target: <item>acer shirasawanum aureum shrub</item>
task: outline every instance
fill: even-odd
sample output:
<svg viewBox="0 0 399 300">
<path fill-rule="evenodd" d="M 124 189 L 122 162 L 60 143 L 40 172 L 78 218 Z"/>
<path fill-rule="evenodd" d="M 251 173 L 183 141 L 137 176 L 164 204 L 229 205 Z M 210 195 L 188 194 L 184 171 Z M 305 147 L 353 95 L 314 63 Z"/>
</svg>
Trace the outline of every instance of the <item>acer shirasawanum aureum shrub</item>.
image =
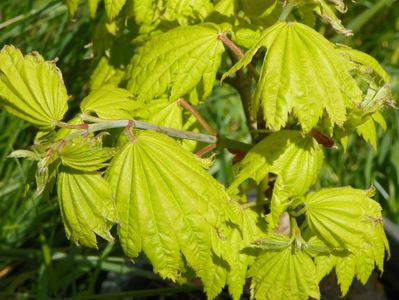
<svg viewBox="0 0 399 300">
<path fill-rule="evenodd" d="M 68 103 L 69 97 L 60 72 L 53 61 L 46 61 L 37 53 L 24 55 L 12 45 L 4 46 L 0 53 L 0 102 L 3 108 L 39 129 L 31 149 L 13 151 L 10 156 L 36 161 L 36 194 L 56 194 L 67 237 L 76 244 L 96 248 L 98 237 L 113 242 L 115 238 L 131 260 L 143 252 L 161 277 L 181 284 L 195 277 L 200 278 L 209 299 L 215 298 L 226 285 L 233 299 L 239 299 L 249 278 L 252 297 L 258 299 L 320 299 L 319 282 L 334 269 L 343 295 L 347 293 L 354 277 L 365 283 L 376 266 L 382 273 L 385 256 L 389 251 L 383 228 L 380 205 L 372 199 L 373 188 L 362 190 L 349 187 L 326 187 L 319 190 L 312 189 L 322 167 L 325 148 L 347 149 L 350 135 L 356 134 L 376 148 L 376 125 L 387 127 L 380 111 L 386 106 L 392 106 L 389 77 L 375 59 L 355 49 L 332 43 L 314 28 L 351 36 L 335 14 L 346 10 L 343 0 L 257 1 L 253 0 L 189 1 L 163 0 L 89 0 L 87 6 L 96 25 L 91 46 L 97 65 L 88 81 L 90 92 L 80 103 L 80 111 Z M 197 110 L 220 84 L 231 85 L 240 95 L 251 134 L 251 144 L 223 137 L 207 123 Z M 215 156 L 210 153 L 223 147 L 236 155 L 236 173 L 232 184 L 226 188 L 207 172 Z M 66 0 L 70 13 L 74 15 L 79 5 L 78 0 Z M 282 215 L 289 219 L 289 230 L 281 230 Z M 256 188 L 256 200 L 247 196 L 249 190 Z"/>
</svg>

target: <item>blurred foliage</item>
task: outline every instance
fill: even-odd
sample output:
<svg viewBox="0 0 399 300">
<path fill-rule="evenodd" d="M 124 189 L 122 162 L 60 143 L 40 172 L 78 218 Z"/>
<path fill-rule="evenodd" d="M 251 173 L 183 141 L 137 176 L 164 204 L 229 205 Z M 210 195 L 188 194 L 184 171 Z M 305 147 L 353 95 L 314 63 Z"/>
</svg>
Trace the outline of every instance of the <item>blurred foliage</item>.
<svg viewBox="0 0 399 300">
<path fill-rule="evenodd" d="M 122 297 L 141 297 L 182 293 L 183 299 L 200 299 L 202 294 L 187 294 L 186 292 L 198 290 L 197 286 L 176 287 L 162 281 L 149 270 L 145 258 L 139 258 L 134 266 L 122 257 L 120 249 L 116 246 L 101 247 L 102 251 L 95 251 L 70 245 L 66 238 L 58 211 L 57 202 L 53 199 L 35 198 L 33 194 L 27 191 L 26 183 L 32 174 L 30 162 L 6 158 L 12 150 L 26 148 L 33 139 L 33 131 L 29 131 L 28 125 L 0 110 L 0 166 L 0 299 L 40 299 L 63 298 L 79 295 L 80 300 L 99 291 L 116 292 L 124 289 L 163 288 L 159 290 L 115 294 L 115 298 Z M 58 59 L 58 65 L 62 71 L 72 101 L 80 99 L 87 93 L 89 76 L 96 64 L 90 44 L 92 35 L 99 20 L 91 20 L 88 11 L 83 2 L 73 19 L 69 18 L 66 5 L 61 0 L 26 0 L 22 1 L 4 0 L 0 2 L 0 45 L 13 44 L 25 52 L 38 51 L 48 60 Z M 357 138 L 352 138 L 347 153 L 343 154 L 333 148 L 326 151 L 328 165 L 324 168 L 319 184 L 323 186 L 332 185 L 351 185 L 360 189 L 374 185 L 378 191 L 378 198 L 384 206 L 384 213 L 399 225 L 399 111 L 386 112 L 388 132 L 379 131 L 379 148 L 376 152 Z M 331 30 L 325 34 L 341 43 L 347 44 L 370 54 L 382 63 L 391 76 L 395 98 L 399 100 L 399 1 L 389 0 L 359 0 L 354 3 L 347 1 L 349 6 L 348 13 L 342 16 L 343 24 L 354 30 L 355 36 L 348 38 L 336 37 Z M 248 140 L 249 134 L 239 96 L 227 85 L 219 86 L 200 111 L 221 134 L 244 141 Z M 219 154 L 211 171 L 217 179 L 226 184 L 231 183 L 233 171 L 232 166 L 233 155 L 224 150 Z M 320 31 L 328 31 L 328 26 L 320 25 Z"/>
</svg>

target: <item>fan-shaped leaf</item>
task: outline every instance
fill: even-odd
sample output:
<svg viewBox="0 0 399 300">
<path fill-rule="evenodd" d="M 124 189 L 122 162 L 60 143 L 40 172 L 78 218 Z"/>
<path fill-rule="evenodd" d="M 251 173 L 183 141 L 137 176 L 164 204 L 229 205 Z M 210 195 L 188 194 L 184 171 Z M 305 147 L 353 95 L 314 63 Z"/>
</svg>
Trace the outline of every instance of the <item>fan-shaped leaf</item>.
<svg viewBox="0 0 399 300">
<path fill-rule="evenodd" d="M 114 150 L 110 148 L 103 148 L 100 141 L 96 139 L 80 138 L 66 143 L 60 150 L 58 154 L 60 158 L 63 165 L 74 169 L 85 172 L 94 172 L 106 166 L 107 166 L 107 161 L 110 160 L 114 153 Z"/>
<path fill-rule="evenodd" d="M 200 161 L 191 153 L 183 149 L 180 145 L 170 138 L 163 135 L 148 131 L 140 134 L 133 143 L 128 143 L 114 159 L 109 169 L 108 178 L 111 184 L 115 198 L 120 220 L 118 231 L 123 249 L 129 257 L 136 257 L 142 248 L 154 266 L 154 270 L 163 276 L 174 280 L 178 279 L 183 267 L 182 253 L 188 263 L 202 279 L 206 287 L 211 286 L 214 274 L 209 274 L 209 268 L 213 265 L 211 235 L 217 236 L 217 229 L 230 219 L 234 219 L 234 215 L 228 205 L 227 196 L 222 186 L 209 175 L 200 165 Z"/>
<path fill-rule="evenodd" d="M 106 119 L 131 119 L 134 111 L 140 108 L 142 104 L 134 100 L 130 92 L 126 90 L 116 87 L 112 85 L 105 85 L 94 91 L 85 98 L 83 100 L 80 105 L 81 111 L 85 113 L 93 111 L 101 118 Z"/>
<path fill-rule="evenodd" d="M 18 117 L 31 123 L 43 131 L 48 131 L 54 128 L 55 124 L 62 119 L 67 109 L 67 104 L 68 96 L 60 72 L 53 62 L 45 62 L 39 54 L 29 54 L 24 57 L 20 51 L 12 46 L 5 46 L 0 53 L 0 102 L 3 102 L 7 110 Z"/>
<path fill-rule="evenodd" d="M 130 65 L 130 69 L 127 73 L 128 80 L 128 89 L 140 100 L 149 101 L 166 93 L 170 96 L 170 100 L 173 101 L 186 94 L 190 93 L 193 89 L 197 87 L 195 94 L 202 98 L 206 97 L 212 89 L 224 49 L 222 42 L 218 40 L 219 27 L 211 24 L 203 24 L 176 28 L 155 37 L 145 44 L 133 58 Z M 193 101 L 199 100 L 192 98 Z"/>
<path fill-rule="evenodd" d="M 57 190 L 59 203 L 67 237 L 73 242 L 90 247 L 97 247 L 96 234 L 109 241 L 113 240 L 109 231 L 113 223 L 117 222 L 117 216 L 108 182 L 98 174 L 93 174 L 77 173 L 64 169 L 58 176 Z"/>
<path fill-rule="evenodd" d="M 305 200 L 306 212 L 306 221 L 312 231 L 318 234 L 319 238 L 333 248 L 354 250 L 362 245 L 363 239 L 368 238 L 373 235 L 378 224 L 382 222 L 381 215 L 381 209 L 378 203 L 370 198 L 370 191 L 359 190 L 348 187 L 342 188 L 330 188 L 311 193 L 307 195 Z"/>
<path fill-rule="evenodd" d="M 343 59 L 336 51 L 334 45 L 313 29 L 303 24 L 279 22 L 264 31 L 259 40 L 246 54 L 243 59 L 230 69 L 224 76 L 225 77 L 248 64 L 257 51 L 262 47 L 267 47 L 267 52 L 263 64 L 257 89 L 252 102 L 253 115 L 257 115 L 258 110 L 262 107 L 267 127 L 278 130 L 285 126 L 291 111 L 298 119 L 304 131 L 307 132 L 311 130 L 326 111 L 332 123 L 341 127 L 346 119 L 346 107 L 352 107 L 354 103 L 359 103 L 362 98 L 362 93 L 347 69 Z"/>
<path fill-rule="evenodd" d="M 320 300 L 320 294 L 316 277 L 316 269 L 311 257 L 304 252 L 293 249 L 294 245 L 291 245 L 280 251 L 267 251 L 261 254 L 250 268 L 249 275 L 252 279 L 251 289 L 252 297 L 260 300 L 286 299 L 304 300 L 310 297 Z M 289 242 L 289 238 L 285 239 Z"/>
</svg>

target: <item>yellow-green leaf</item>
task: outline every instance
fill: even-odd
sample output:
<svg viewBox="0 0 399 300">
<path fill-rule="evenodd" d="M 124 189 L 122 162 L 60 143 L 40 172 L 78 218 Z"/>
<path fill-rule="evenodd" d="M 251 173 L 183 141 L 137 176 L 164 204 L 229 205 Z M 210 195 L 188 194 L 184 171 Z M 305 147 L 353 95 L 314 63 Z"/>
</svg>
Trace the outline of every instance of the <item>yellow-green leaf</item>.
<svg viewBox="0 0 399 300">
<path fill-rule="evenodd" d="M 85 98 L 83 100 L 80 105 L 81 111 L 84 113 L 95 112 L 100 118 L 107 119 L 131 119 L 134 111 L 140 108 L 142 104 L 134 100 L 132 94 L 126 90 L 121 88 L 116 87 L 112 85 L 104 85 L 91 93 Z"/>
<path fill-rule="evenodd" d="M 245 180 L 249 178 L 254 179 L 258 184 L 269 173 L 277 174 L 277 178 L 274 187 L 271 206 L 271 213 L 267 218 L 271 229 L 277 225 L 280 216 L 287 208 L 291 197 L 303 195 L 316 180 L 322 164 L 324 156 L 322 150 L 314 139 L 309 136 L 304 136 L 298 131 L 291 131 L 287 130 L 271 134 L 252 148 L 238 166 L 240 171 L 228 191 L 233 194 L 238 192 L 238 186 Z"/>
<path fill-rule="evenodd" d="M 359 190 L 349 187 L 341 188 L 328 188 L 315 192 L 309 193 L 304 200 L 306 208 L 306 221 L 312 231 L 316 233 L 326 244 L 333 248 L 354 250 L 362 245 L 363 239 L 368 238 L 373 235 L 377 226 L 382 219 L 381 214 L 381 208 L 378 203 L 370 198 L 370 191 Z"/>
<path fill-rule="evenodd" d="M 66 142 L 66 144 L 60 149 L 58 154 L 60 158 L 63 165 L 80 171 L 87 172 L 93 172 L 103 168 L 108 165 L 106 162 L 110 160 L 114 153 L 114 150 L 110 148 L 103 148 L 100 141 L 95 138 L 94 139 L 84 138 L 79 138 L 72 141 Z"/>
<path fill-rule="evenodd" d="M 126 0 L 104 0 L 105 4 L 105 8 L 107 16 L 109 20 L 113 20 L 120 12 L 122 8 L 126 2 Z"/>
<path fill-rule="evenodd" d="M 19 50 L 12 46 L 5 46 L 0 53 L 0 103 L 4 104 L 6 110 L 20 118 L 29 122 L 43 131 L 48 131 L 53 129 L 56 123 L 62 119 L 67 109 L 67 104 L 68 96 L 59 70 L 53 62 L 46 62 L 39 54 L 35 53 L 24 56 Z"/>
<path fill-rule="evenodd" d="M 184 266 L 182 254 L 190 267 L 196 271 L 206 286 L 211 286 L 214 274 L 209 274 L 209 268 L 213 266 L 212 253 L 212 235 L 217 237 L 217 228 L 221 227 L 229 220 L 235 218 L 228 204 L 228 198 L 222 186 L 202 168 L 200 160 L 169 137 L 150 131 L 139 134 L 133 143 L 128 143 L 113 160 L 109 170 L 108 179 L 111 184 L 119 215 L 120 222 L 118 228 L 118 233 L 124 250 L 129 257 L 135 257 L 142 249 L 154 266 L 154 271 L 159 273 L 162 277 L 178 280 Z"/>
<path fill-rule="evenodd" d="M 140 100 L 148 101 L 161 96 L 166 93 L 170 96 L 170 100 L 173 101 L 184 95 L 188 94 L 197 88 L 195 95 L 201 98 L 205 98 L 211 91 L 216 77 L 216 73 L 221 61 L 221 56 L 224 51 L 223 43 L 218 39 L 219 27 L 212 24 L 203 24 L 201 25 L 185 26 L 176 28 L 152 38 L 148 43 L 143 46 L 133 58 L 127 73 L 128 83 L 128 89 Z M 193 95 L 192 101 L 196 102 L 198 100 Z"/>
<path fill-rule="evenodd" d="M 282 250 L 276 251 L 266 251 L 259 256 L 251 267 L 248 275 L 252 278 L 251 291 L 252 297 L 261 300 L 287 299 L 298 300 L 306 300 L 310 297 L 320 300 L 320 293 L 316 276 L 316 269 L 311 257 L 304 252 L 293 249 L 294 244 Z M 285 239 L 289 242 L 289 237 Z"/>
<path fill-rule="evenodd" d="M 246 53 L 244 57 L 223 76 L 225 77 L 250 63 L 251 59 L 261 47 L 266 47 L 267 51 L 263 64 L 256 92 L 252 102 L 252 112 L 255 116 L 261 108 L 268 128 L 278 130 L 285 126 L 291 112 L 296 116 L 305 132 L 310 131 L 318 122 L 325 111 L 334 125 L 342 126 L 346 119 L 346 109 L 361 101 L 362 93 L 356 82 L 351 76 L 346 66 L 344 58 L 337 53 L 334 45 L 313 29 L 301 23 L 294 23 L 279 22 L 265 30 L 256 44 Z"/>
<path fill-rule="evenodd" d="M 107 240 L 112 242 L 113 238 L 109 231 L 113 223 L 117 222 L 117 216 L 109 185 L 107 181 L 98 174 L 91 174 L 79 173 L 65 169 L 58 174 L 57 190 L 59 203 L 62 217 L 67 237 L 76 244 L 97 248 L 96 234 Z"/>
</svg>

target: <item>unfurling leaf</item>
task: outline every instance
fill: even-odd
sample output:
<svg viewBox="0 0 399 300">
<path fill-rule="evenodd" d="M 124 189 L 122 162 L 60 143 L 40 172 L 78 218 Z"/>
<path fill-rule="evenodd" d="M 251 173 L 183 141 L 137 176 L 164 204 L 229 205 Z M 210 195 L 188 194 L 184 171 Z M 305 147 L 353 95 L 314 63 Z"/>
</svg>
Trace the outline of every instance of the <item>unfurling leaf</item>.
<svg viewBox="0 0 399 300">
<path fill-rule="evenodd" d="M 320 293 L 316 276 L 316 269 L 312 258 L 303 251 L 296 249 L 294 243 L 290 244 L 290 239 L 286 236 L 286 241 L 289 245 L 284 249 L 263 252 L 256 260 L 254 264 L 250 267 L 249 275 L 252 279 L 251 290 L 252 298 L 260 300 L 288 299 L 299 300 L 306 300 L 310 297 L 320 300 Z"/>
<path fill-rule="evenodd" d="M 219 27 L 213 24 L 203 24 L 176 28 L 155 37 L 145 44 L 133 58 L 127 73 L 129 79 L 128 84 L 128 89 L 137 97 L 139 101 L 149 101 L 161 96 L 164 94 L 168 94 L 171 101 L 177 100 L 180 97 L 193 92 L 191 99 L 195 103 L 199 98 L 204 98 L 211 92 L 216 77 L 216 73 L 221 61 L 221 56 L 224 51 L 224 47 L 221 41 L 218 39 Z"/>
<path fill-rule="evenodd" d="M 112 242 L 113 238 L 109 231 L 113 224 L 118 221 L 113 199 L 112 200 L 110 187 L 107 181 L 98 174 L 88 173 L 79 173 L 69 169 L 63 169 L 58 176 L 57 190 L 59 203 L 62 217 L 66 233 L 68 238 L 75 243 L 96 248 L 97 246 L 96 234 L 107 240 Z"/>
<path fill-rule="evenodd" d="M 325 110 L 333 125 L 343 126 L 346 119 L 346 111 L 362 100 L 362 93 L 356 82 L 351 76 L 345 62 L 344 58 L 337 53 L 334 45 L 313 29 L 303 24 L 279 22 L 264 31 L 259 40 L 245 55 L 241 60 L 226 73 L 224 78 L 249 64 L 252 58 L 261 47 L 266 47 L 267 51 L 263 64 L 256 92 L 252 102 L 252 112 L 255 116 L 261 108 L 268 128 L 279 130 L 287 124 L 288 117 L 291 112 L 296 116 L 305 132 L 309 132 L 318 122 L 323 115 Z"/>
<path fill-rule="evenodd" d="M 200 160 L 191 153 L 185 150 L 176 142 L 170 138 L 158 133 L 149 131 L 138 134 L 134 142 L 126 144 L 113 160 L 109 169 L 108 179 L 111 184 L 119 216 L 118 234 L 120 238 L 122 247 L 129 257 L 136 257 L 142 249 L 153 265 L 155 271 L 163 277 L 178 280 L 184 268 L 183 254 L 188 265 L 196 271 L 204 283 L 206 289 L 212 287 L 215 274 L 208 270 L 214 266 L 213 254 L 212 236 L 217 237 L 218 228 L 223 227 L 227 222 L 235 217 L 228 203 L 228 197 L 221 185 L 215 180 L 202 168 Z M 217 296 L 209 290 L 207 295 L 211 298 Z M 215 290 L 221 290 L 224 284 Z"/>
<path fill-rule="evenodd" d="M 54 129 L 56 123 L 62 119 L 67 109 L 67 104 L 68 96 L 60 72 L 57 68 L 54 63 L 45 61 L 39 54 L 29 54 L 25 56 L 17 49 L 12 46 L 5 46 L 0 53 L 0 103 L 4 104 L 6 110 L 20 118 L 29 122 L 43 131 L 48 131 Z"/>
<path fill-rule="evenodd" d="M 306 221 L 312 231 L 317 234 L 319 238 L 332 248 L 354 250 L 354 251 L 362 245 L 364 239 L 368 239 L 373 236 L 376 229 L 382 222 L 381 212 L 381 208 L 377 202 L 370 198 L 370 191 L 358 190 L 347 186 L 342 188 L 328 188 L 308 194 L 304 201 L 306 212 Z"/>
<path fill-rule="evenodd" d="M 112 85 L 105 85 L 95 90 L 85 98 L 82 101 L 80 106 L 82 113 L 95 112 L 100 118 L 107 119 L 131 119 L 135 110 L 139 109 L 143 105 L 138 102 L 134 100 L 130 92 L 121 88 L 118 88 Z"/>
<path fill-rule="evenodd" d="M 58 154 L 60 158 L 63 165 L 80 171 L 87 172 L 94 172 L 108 165 L 106 162 L 110 160 L 114 153 L 114 150 L 110 148 L 103 148 L 100 141 L 96 139 L 80 138 L 82 139 L 76 139 L 72 141 L 67 142 L 61 149 Z"/>
<path fill-rule="evenodd" d="M 322 150 L 314 139 L 309 136 L 304 136 L 298 131 L 290 131 L 286 130 L 271 134 L 253 147 L 245 157 L 239 164 L 239 172 L 235 180 L 229 188 L 229 192 L 234 194 L 238 192 L 238 186 L 245 180 L 249 178 L 253 179 L 258 183 L 270 173 L 278 175 L 274 185 L 271 207 L 271 213 L 267 218 L 271 229 L 275 227 L 278 223 L 279 218 L 286 209 L 290 202 L 290 198 L 303 195 L 317 179 L 324 157 Z"/>
</svg>

